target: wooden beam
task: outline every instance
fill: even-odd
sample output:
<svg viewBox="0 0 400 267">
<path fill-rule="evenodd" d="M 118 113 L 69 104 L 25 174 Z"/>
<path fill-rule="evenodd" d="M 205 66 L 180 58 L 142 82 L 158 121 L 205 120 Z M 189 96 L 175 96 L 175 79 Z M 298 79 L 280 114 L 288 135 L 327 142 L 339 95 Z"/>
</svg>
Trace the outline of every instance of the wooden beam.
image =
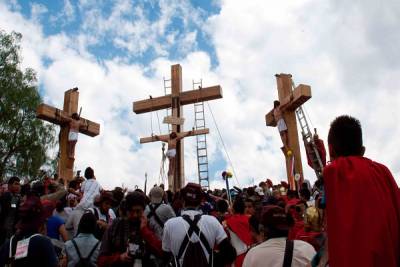
<svg viewBox="0 0 400 267">
<path fill-rule="evenodd" d="M 195 130 L 190 134 L 189 135 L 189 131 L 180 133 L 181 135 L 185 135 L 185 137 L 189 136 L 193 136 L 207 134 L 209 133 L 209 129 L 207 128 L 205 129 Z M 149 137 L 140 138 L 140 142 L 141 144 L 146 143 L 161 141 L 155 136 L 156 135 Z M 165 135 L 159 135 L 160 138 L 168 138 L 169 136 L 169 134 Z"/>
<path fill-rule="evenodd" d="M 185 105 L 205 101 L 219 99 L 223 97 L 222 90 L 221 86 L 217 85 L 217 86 L 206 87 L 198 90 L 193 90 L 185 91 L 181 92 L 179 96 L 180 100 L 180 105 Z M 137 114 L 139 114 L 163 109 L 170 108 L 172 104 L 172 97 L 170 94 L 165 96 L 160 97 L 156 97 L 151 99 L 136 101 L 133 104 L 133 111 Z"/>
<path fill-rule="evenodd" d="M 293 90 L 292 94 L 287 96 L 281 101 L 281 105 L 284 111 L 288 110 L 293 111 L 295 110 L 304 103 L 312 97 L 311 92 L 311 87 L 308 85 L 300 84 Z"/>
<path fill-rule="evenodd" d="M 281 101 L 281 106 L 283 111 L 293 111 L 295 110 L 304 103 L 312 97 L 311 92 L 311 87 L 308 85 L 300 84 L 300 85 L 296 87 L 293 91 L 291 95 L 285 97 L 283 101 Z M 273 115 L 273 110 L 272 108 L 265 116 L 266 125 L 269 126 L 274 127 L 276 126 L 276 122 Z"/>
<path fill-rule="evenodd" d="M 37 118 L 59 125 L 68 124 L 63 122 L 62 118 L 70 118 L 70 115 L 66 112 L 46 104 L 40 104 L 37 109 Z M 80 127 L 79 132 L 87 135 L 93 137 L 99 135 L 100 130 L 100 126 L 99 124 L 86 119 L 81 117 L 80 120 Z"/>
</svg>

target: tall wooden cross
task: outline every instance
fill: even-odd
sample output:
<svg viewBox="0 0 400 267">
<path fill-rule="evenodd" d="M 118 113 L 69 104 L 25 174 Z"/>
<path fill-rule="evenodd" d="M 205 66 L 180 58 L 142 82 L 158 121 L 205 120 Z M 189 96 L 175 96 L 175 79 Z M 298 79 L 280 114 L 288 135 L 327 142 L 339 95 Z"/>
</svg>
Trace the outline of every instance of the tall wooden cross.
<svg viewBox="0 0 400 267">
<path fill-rule="evenodd" d="M 172 119 L 178 121 L 182 119 L 183 115 L 183 111 L 182 106 L 199 102 L 222 98 L 222 90 L 219 85 L 202 88 L 198 90 L 182 91 L 182 70 L 181 65 L 177 64 L 171 66 L 171 94 L 159 97 L 152 98 L 145 100 L 137 101 L 133 103 L 133 111 L 137 114 L 145 113 L 168 108 L 172 108 Z M 172 180 L 169 177 L 169 188 L 175 192 L 179 190 L 184 184 L 184 145 L 183 140 L 177 141 L 175 167 L 175 173 Z M 176 132 L 178 135 L 183 134 L 183 125 L 180 123 L 172 123 L 172 132 Z M 153 137 L 142 138 L 140 143 L 159 141 Z M 194 130 L 189 136 L 204 134 L 204 130 Z M 208 129 L 205 130 L 208 134 Z"/>
<path fill-rule="evenodd" d="M 276 74 L 278 95 L 280 103 L 280 110 L 281 110 L 288 129 L 288 148 L 292 151 L 294 158 L 294 172 L 300 174 L 300 181 L 303 181 L 303 174 L 300 150 L 297 126 L 295 110 L 309 99 L 311 98 L 311 86 L 300 84 L 292 91 L 292 78 L 291 74 Z M 288 157 L 285 153 L 287 176 L 289 184 L 293 190 L 295 186 L 294 176 L 292 174 L 292 166 L 291 161 L 292 157 Z M 267 127 L 268 126 L 276 127 L 277 123 L 274 118 L 273 109 L 266 114 L 265 118 Z"/>
<path fill-rule="evenodd" d="M 61 126 L 59 142 L 60 150 L 60 156 L 58 166 L 58 175 L 66 181 L 72 180 L 74 176 L 73 174 L 74 158 L 71 158 L 68 154 L 68 145 L 69 125 L 68 120 L 71 120 L 71 115 L 78 112 L 78 102 L 79 96 L 78 87 L 65 91 L 63 111 L 61 110 L 46 104 L 40 104 L 37 109 L 37 117 Z M 97 136 L 100 131 L 100 125 L 84 118 L 79 118 L 79 132 L 92 137 Z"/>
</svg>

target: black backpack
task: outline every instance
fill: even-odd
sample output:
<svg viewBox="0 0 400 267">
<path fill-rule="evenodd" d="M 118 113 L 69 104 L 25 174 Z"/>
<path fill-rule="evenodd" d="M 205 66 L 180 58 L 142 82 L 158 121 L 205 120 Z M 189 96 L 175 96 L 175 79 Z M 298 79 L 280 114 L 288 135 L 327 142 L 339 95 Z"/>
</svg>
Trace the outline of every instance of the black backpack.
<svg viewBox="0 0 400 267">
<path fill-rule="evenodd" d="M 180 247 L 178 255 L 176 259 L 176 265 L 180 267 L 179 261 L 184 253 L 182 267 L 199 267 L 212 266 L 213 256 L 213 251 L 204 235 L 201 232 L 197 224 L 201 218 L 201 214 L 196 215 L 192 221 L 189 216 L 185 214 L 181 216 L 189 225 L 188 231 Z M 199 242 L 191 242 L 190 238 L 194 232 L 200 238 Z M 205 247 L 209 255 L 209 263 L 201 245 L 201 244 Z"/>
<path fill-rule="evenodd" d="M 164 224 L 157 214 L 156 211 L 161 204 L 160 202 L 159 204 L 155 204 L 154 206 L 151 204 L 148 205 L 150 210 L 150 211 L 147 216 L 148 220 L 149 219 L 152 217 L 154 217 L 154 218 L 157 223 L 162 228 L 164 228 Z"/>
<path fill-rule="evenodd" d="M 94 235 L 98 240 L 102 240 L 103 235 L 105 231 L 103 228 L 102 230 L 98 224 L 96 224 L 96 229 L 95 227 Z M 95 216 L 98 221 L 99 219 L 99 213 L 97 209 L 95 208 L 93 208 L 93 213 Z M 108 224 L 110 221 L 110 217 L 107 211 L 106 218 Z"/>
<path fill-rule="evenodd" d="M 100 242 L 100 241 L 97 242 L 90 252 L 87 257 L 83 258 L 77 245 L 74 239 L 71 240 L 77 252 L 79 257 L 79 262 L 74 266 L 77 267 L 93 267 L 97 266 L 90 261 L 92 260 L 90 260 L 94 252 L 98 246 Z"/>
</svg>

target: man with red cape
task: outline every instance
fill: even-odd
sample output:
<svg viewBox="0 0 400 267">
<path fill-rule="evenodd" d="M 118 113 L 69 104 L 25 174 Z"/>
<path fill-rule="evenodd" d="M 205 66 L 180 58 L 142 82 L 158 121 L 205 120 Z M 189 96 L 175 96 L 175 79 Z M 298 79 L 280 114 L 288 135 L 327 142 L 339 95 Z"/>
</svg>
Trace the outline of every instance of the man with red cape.
<svg viewBox="0 0 400 267">
<path fill-rule="evenodd" d="M 328 137 L 329 151 L 332 163 L 326 166 L 323 173 L 326 198 L 327 225 L 329 260 L 329 267 L 348 267 L 353 266 L 374 267 L 382 266 L 389 267 L 400 266 L 400 196 L 399 189 L 390 171 L 383 165 L 363 157 L 365 150 L 362 141 L 362 132 L 360 122 L 356 119 L 346 115 L 336 118 L 331 124 Z"/>
</svg>

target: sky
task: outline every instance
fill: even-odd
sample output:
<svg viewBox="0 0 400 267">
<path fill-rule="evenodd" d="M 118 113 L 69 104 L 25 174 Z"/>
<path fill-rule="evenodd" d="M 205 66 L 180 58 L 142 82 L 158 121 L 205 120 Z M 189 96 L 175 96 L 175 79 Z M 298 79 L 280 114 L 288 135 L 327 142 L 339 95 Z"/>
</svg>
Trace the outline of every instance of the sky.
<svg viewBox="0 0 400 267">
<path fill-rule="evenodd" d="M 280 150 L 281 142 L 277 129 L 265 126 L 264 117 L 277 97 L 275 73 L 291 73 L 296 84 L 309 84 L 312 90 L 312 97 L 304 106 L 310 126 L 318 129 L 319 135 L 326 143 L 330 122 L 339 115 L 350 114 L 361 121 L 366 152 L 365 156 L 388 166 L 399 184 L 400 180 L 400 130 L 397 108 L 400 104 L 400 2 L 396 0 L 378 1 L 328 1 L 306 0 L 290 1 L 254 0 L 250 1 L 230 0 L 191 1 L 155 0 L 140 1 L 118 0 L 113 1 L 97 0 L 30 1 L 0 0 L 0 29 L 8 32 L 15 31 L 23 34 L 21 68 L 33 68 L 37 73 L 39 89 L 45 103 L 61 108 L 65 91 L 78 86 L 80 94 L 79 104 L 82 108 L 82 116 L 101 124 L 101 134 L 94 138 L 80 135 L 76 150 L 75 170 L 83 170 L 88 166 L 93 167 L 97 178 L 104 188 L 111 189 L 116 186 L 143 187 L 145 172 L 150 185 L 160 183 L 161 143 L 139 145 L 138 138 L 167 132 L 167 126 L 162 123 L 165 111 L 137 115 L 132 112 L 132 102 L 164 94 L 163 79 L 170 79 L 170 65 L 181 64 L 183 71 L 183 90 L 191 90 L 193 81 L 202 80 L 204 87 L 220 84 L 223 90 L 223 98 L 206 103 L 206 124 L 211 130 L 207 138 L 211 188 L 223 187 L 222 170 L 234 170 L 235 176 L 230 183 L 242 187 L 271 178 L 275 183 L 286 179 L 284 158 Z M 187 181 L 197 181 L 196 138 L 185 138 L 185 173 Z M 193 104 L 184 107 L 185 129 L 190 130 L 194 125 Z M 304 178 L 314 181 L 316 176 L 304 161 L 304 146 L 302 146 Z"/>
</svg>

